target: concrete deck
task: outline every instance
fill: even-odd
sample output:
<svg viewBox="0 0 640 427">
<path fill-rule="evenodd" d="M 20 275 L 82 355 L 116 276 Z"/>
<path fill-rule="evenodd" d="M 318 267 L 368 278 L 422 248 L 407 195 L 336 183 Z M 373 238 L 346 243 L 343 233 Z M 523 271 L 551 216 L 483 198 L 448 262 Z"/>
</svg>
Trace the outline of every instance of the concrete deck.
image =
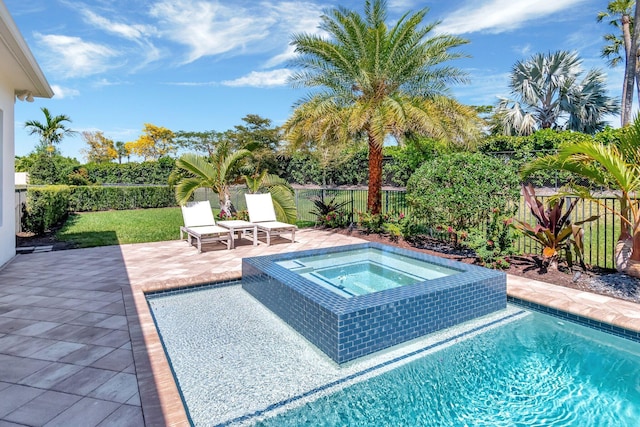
<svg viewBox="0 0 640 427">
<path fill-rule="evenodd" d="M 0 425 L 92 426 L 189 425 L 144 296 L 144 292 L 240 277 L 241 259 L 245 257 L 363 242 L 357 238 L 316 230 L 301 230 L 296 236 L 297 242 L 292 244 L 286 240 L 277 240 L 268 248 L 264 243 L 254 248 L 249 241 L 239 241 L 236 249 L 229 251 L 221 244 L 205 246 L 202 254 L 180 241 L 130 245 L 19 255 L 0 270 Z M 508 291 L 510 295 L 640 332 L 640 305 L 615 299 L 509 276 Z"/>
</svg>

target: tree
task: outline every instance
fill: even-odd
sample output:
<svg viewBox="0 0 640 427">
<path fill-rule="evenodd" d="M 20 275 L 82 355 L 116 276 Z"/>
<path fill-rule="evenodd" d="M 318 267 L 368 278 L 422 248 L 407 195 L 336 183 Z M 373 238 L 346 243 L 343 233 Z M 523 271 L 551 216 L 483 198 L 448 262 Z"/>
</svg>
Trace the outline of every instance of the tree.
<svg viewBox="0 0 640 427">
<path fill-rule="evenodd" d="M 215 154 L 217 147 L 227 139 L 225 134 L 212 130 L 201 132 L 179 131 L 175 133 L 174 141 L 179 147 L 190 150 L 197 153 L 202 153 L 211 157 Z"/>
<path fill-rule="evenodd" d="M 561 146 L 557 155 L 546 156 L 535 160 L 523 167 L 522 172 L 525 177 L 539 170 L 564 170 L 585 178 L 597 186 L 612 191 L 619 201 L 619 209 L 607 205 L 586 187 L 573 184 L 565 191 L 560 192 L 556 197 L 576 196 L 593 202 L 612 212 L 621 219 L 621 232 L 616 249 L 616 267 L 635 277 L 640 277 L 640 202 L 637 197 L 640 193 L 640 118 L 636 118 L 632 126 L 622 133 L 617 143 L 605 144 L 592 140 L 578 142 Z"/>
<path fill-rule="evenodd" d="M 209 159 L 203 156 L 190 153 L 182 155 L 176 162 L 176 166 L 181 170 L 181 175 L 174 172 L 170 178 L 170 182 L 177 182 L 175 189 L 177 203 L 183 205 L 189 200 L 196 189 L 201 188 L 210 188 L 218 195 L 221 212 L 229 218 L 235 210 L 231 204 L 229 186 L 236 172 L 240 160 L 250 155 L 250 151 L 243 149 L 233 152 L 226 145 L 218 148 L 217 152 Z"/>
<path fill-rule="evenodd" d="M 156 160 L 162 157 L 175 153 L 176 149 L 173 142 L 174 134 L 171 130 L 148 123 L 144 123 L 143 133 L 137 140 L 126 145 L 131 152 L 141 157 L 145 160 Z"/>
<path fill-rule="evenodd" d="M 344 143 L 365 135 L 368 141 L 369 155 L 368 209 L 373 215 L 381 211 L 382 163 L 382 148 L 387 137 L 392 135 L 401 140 L 404 135 L 412 132 L 460 142 L 474 138 L 478 131 L 477 115 L 472 109 L 461 105 L 448 96 L 448 84 L 464 81 L 464 75 L 460 70 L 444 64 L 463 55 L 450 50 L 468 42 L 461 38 L 445 34 L 431 35 L 438 22 L 421 26 L 428 10 L 404 14 L 394 26 L 387 28 L 386 0 L 366 0 L 364 8 L 364 16 L 341 7 L 326 12 L 321 18 L 320 27 L 330 38 L 312 34 L 294 34 L 291 41 L 298 55 L 293 61 L 302 69 L 292 76 L 293 86 L 319 88 L 298 103 L 292 116 L 284 126 L 287 139 L 294 145 L 311 141 L 321 141 L 325 144 Z"/>
<path fill-rule="evenodd" d="M 128 148 L 127 149 L 127 144 L 121 141 L 117 141 L 116 143 L 115 141 L 115 147 L 119 164 L 122 164 L 122 161 L 123 157 L 127 157 L 127 161 L 129 160 L 130 152 Z"/>
<path fill-rule="evenodd" d="M 583 71 L 581 67 L 582 61 L 575 52 L 559 51 L 546 54 L 537 53 L 527 60 L 516 62 L 512 69 L 509 85 L 515 100 L 501 98 L 496 113 L 502 120 L 503 129 L 506 135 L 529 135 L 538 129 L 567 129 L 592 134 L 604 128 L 606 124 L 604 117 L 608 114 L 616 114 L 619 110 L 619 100 L 606 96 L 606 77 L 600 70 L 591 69 L 581 81 L 579 79 Z"/>
<path fill-rule="evenodd" d="M 30 136 L 35 134 L 40 137 L 40 144 L 36 150 L 46 152 L 51 156 L 57 153 L 56 145 L 60 143 L 63 137 L 77 133 L 65 126 L 64 122 L 71 122 L 71 119 L 65 115 L 52 116 L 47 108 L 43 107 L 41 109 L 45 117 L 45 123 L 34 120 L 25 122 L 25 126 L 29 131 Z"/>
<path fill-rule="evenodd" d="M 622 104 L 621 125 L 624 126 L 629 123 L 632 105 L 628 103 L 629 99 L 626 96 L 627 79 L 635 80 L 638 73 L 637 63 L 634 71 L 633 76 L 629 76 L 630 71 L 629 66 L 629 57 L 631 50 L 631 17 L 635 4 L 635 0 L 615 0 L 609 2 L 606 11 L 599 12 L 597 18 L 597 22 L 601 22 L 606 18 L 610 18 L 609 23 L 622 33 L 622 38 L 618 35 L 610 33 L 605 35 L 604 38 L 607 43 L 602 50 L 602 58 L 609 58 L 608 65 L 614 67 L 624 59 L 625 69 L 622 91 Z M 624 57 L 620 53 L 620 47 L 624 48 Z M 640 84 L 638 84 L 638 93 L 640 98 Z M 631 103 L 634 97 L 630 97 Z"/>
<path fill-rule="evenodd" d="M 99 131 L 93 132 L 86 131 L 82 133 L 83 139 L 88 146 L 88 148 L 82 150 L 86 157 L 88 163 L 106 163 L 118 157 L 118 153 L 112 140 L 104 136 L 103 132 Z"/>
</svg>

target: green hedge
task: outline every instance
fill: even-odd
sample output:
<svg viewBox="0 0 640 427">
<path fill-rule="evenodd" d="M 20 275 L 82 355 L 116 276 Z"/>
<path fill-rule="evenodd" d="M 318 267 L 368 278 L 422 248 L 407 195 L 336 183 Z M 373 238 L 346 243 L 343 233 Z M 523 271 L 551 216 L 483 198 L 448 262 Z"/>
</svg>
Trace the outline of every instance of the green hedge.
<svg viewBox="0 0 640 427">
<path fill-rule="evenodd" d="M 81 167 L 86 170 L 87 178 L 91 183 L 105 184 L 134 184 L 165 185 L 175 165 L 175 160 L 171 158 L 166 157 L 155 161 L 150 161 L 139 163 L 126 163 L 122 164 L 110 163 L 91 163 Z"/>
<path fill-rule="evenodd" d="M 122 210 L 144 208 L 155 208 L 176 206 L 174 190 L 168 186 L 73 186 L 57 185 L 59 186 L 27 187 L 27 200 L 22 219 L 23 230 L 38 234 L 42 234 L 53 226 L 65 220 L 69 212 L 81 212 L 111 210 Z"/>
<path fill-rule="evenodd" d="M 69 203 L 69 210 L 75 212 L 80 212 L 110 210 L 122 210 L 142 208 L 154 208 L 175 206 L 177 205 L 173 188 L 166 186 L 82 186 L 72 187 Z"/>
<path fill-rule="evenodd" d="M 50 229 L 53 226 L 65 220 L 69 213 L 69 201 L 71 190 L 69 186 L 52 186 L 41 187 L 29 187 L 27 190 L 27 199 L 22 218 L 22 226 L 25 231 L 29 231 L 39 235 Z"/>
</svg>

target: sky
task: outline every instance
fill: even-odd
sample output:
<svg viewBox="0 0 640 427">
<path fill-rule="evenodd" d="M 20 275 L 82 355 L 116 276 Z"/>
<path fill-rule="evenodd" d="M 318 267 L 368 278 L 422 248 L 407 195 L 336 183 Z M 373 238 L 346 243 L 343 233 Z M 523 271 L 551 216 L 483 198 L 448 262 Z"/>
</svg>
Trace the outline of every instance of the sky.
<svg viewBox="0 0 640 427">
<path fill-rule="evenodd" d="M 77 131 L 100 131 L 115 141 L 134 141 L 139 137 L 145 122 L 177 131 L 224 131 L 238 125 L 247 114 L 257 114 L 280 126 L 290 115 L 296 102 L 307 94 L 307 90 L 291 88 L 286 80 L 292 71 L 293 48 L 289 44 L 293 33 L 317 33 L 322 12 L 339 5 L 362 12 L 364 1 L 210 0 L 3 0 L 55 93 L 52 99 L 36 98 L 33 103 L 16 100 L 15 113 L 16 155 L 21 156 L 32 152 L 38 142 L 37 136 L 28 134 L 23 122 L 30 120 L 44 121 L 41 107 L 47 107 L 53 115 L 65 114 L 71 118 L 70 128 Z M 451 88 L 458 101 L 471 105 L 495 105 L 499 96 L 509 97 L 508 76 L 514 63 L 538 53 L 566 50 L 579 52 L 585 69 L 598 68 L 607 73 L 610 96 L 620 96 L 623 72 L 622 66 L 611 69 L 600 56 L 604 34 L 616 30 L 606 23 L 596 23 L 597 13 L 607 7 L 607 0 L 388 0 L 390 25 L 406 12 L 429 8 L 424 23 L 440 21 L 435 31 L 461 36 L 470 42 L 458 50 L 469 56 L 449 63 L 468 73 L 469 83 Z M 63 139 L 59 147 L 63 155 L 85 161 L 83 149 L 87 147 L 79 135 Z"/>
</svg>

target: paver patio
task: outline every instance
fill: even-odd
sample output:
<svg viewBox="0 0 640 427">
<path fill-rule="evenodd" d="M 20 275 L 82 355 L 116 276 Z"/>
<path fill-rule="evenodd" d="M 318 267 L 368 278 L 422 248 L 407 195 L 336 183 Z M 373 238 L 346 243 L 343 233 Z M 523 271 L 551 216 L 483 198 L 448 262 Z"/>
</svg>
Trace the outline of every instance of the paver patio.
<svg viewBox="0 0 640 427">
<path fill-rule="evenodd" d="M 255 247 L 248 241 L 239 241 L 236 249 L 229 251 L 221 244 L 206 245 L 201 255 L 181 241 L 128 245 L 19 255 L 0 270 L 0 425 L 93 426 L 189 425 L 144 297 L 146 291 L 231 279 L 240 277 L 241 259 L 247 257 L 363 242 L 356 237 L 315 230 L 300 230 L 293 244 L 284 239 L 276 241 L 269 247 L 264 244 Z M 632 303 L 513 277 L 508 277 L 508 291 L 511 295 L 640 331 L 640 306 Z"/>
</svg>

